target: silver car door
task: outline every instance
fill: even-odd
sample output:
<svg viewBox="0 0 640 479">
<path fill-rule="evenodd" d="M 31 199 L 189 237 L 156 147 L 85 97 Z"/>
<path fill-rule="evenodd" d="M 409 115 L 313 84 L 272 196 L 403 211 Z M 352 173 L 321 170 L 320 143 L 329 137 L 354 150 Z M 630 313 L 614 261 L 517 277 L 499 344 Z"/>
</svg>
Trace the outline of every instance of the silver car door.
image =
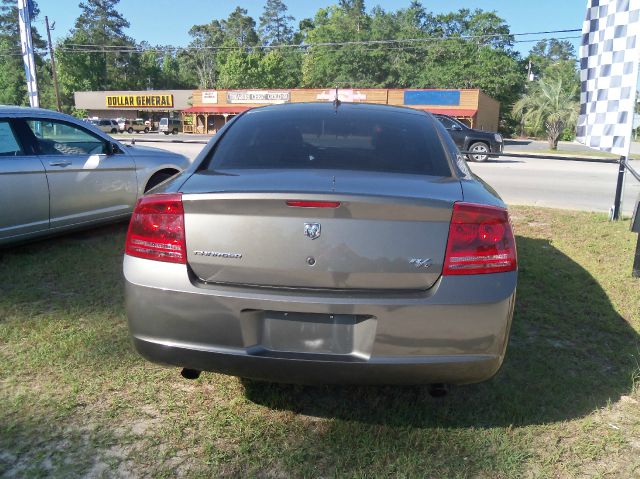
<svg viewBox="0 0 640 479">
<path fill-rule="evenodd" d="M 50 225 L 51 229 L 126 216 L 131 212 L 137 198 L 137 182 L 134 162 L 130 156 L 120 151 L 109 154 L 109 142 L 78 125 L 64 120 L 40 119 L 27 119 L 26 122 L 36 139 L 40 158 L 47 172 L 50 194 Z"/>
<path fill-rule="evenodd" d="M 0 206 L 0 242 L 4 239 L 23 236 L 47 230 L 49 226 L 49 194 L 45 170 L 38 156 L 28 154 L 20 145 L 16 134 L 9 120 L 3 118 L 0 122 Z"/>
</svg>

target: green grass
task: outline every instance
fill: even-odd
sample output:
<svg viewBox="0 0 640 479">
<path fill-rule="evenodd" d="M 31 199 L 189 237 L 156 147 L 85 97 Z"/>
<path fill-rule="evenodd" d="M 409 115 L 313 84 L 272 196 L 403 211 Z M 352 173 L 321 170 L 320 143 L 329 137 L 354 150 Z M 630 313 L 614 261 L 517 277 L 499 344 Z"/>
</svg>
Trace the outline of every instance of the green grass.
<svg viewBox="0 0 640 479">
<path fill-rule="evenodd" d="M 122 225 L 5 250 L 0 256 L 0 473 L 10 477 L 145 476 L 375 477 L 640 477 L 640 281 L 630 278 L 636 236 L 629 232 L 629 222 L 611 223 L 602 215 L 533 208 L 512 208 L 520 259 L 518 297 L 510 345 L 504 367 L 494 379 L 483 384 L 454 388 L 446 399 L 432 399 L 424 387 L 307 387 L 260 383 L 208 373 L 193 383 L 182 379 L 176 369 L 158 367 L 138 357 L 128 341 L 120 264 L 125 229 Z"/>
</svg>

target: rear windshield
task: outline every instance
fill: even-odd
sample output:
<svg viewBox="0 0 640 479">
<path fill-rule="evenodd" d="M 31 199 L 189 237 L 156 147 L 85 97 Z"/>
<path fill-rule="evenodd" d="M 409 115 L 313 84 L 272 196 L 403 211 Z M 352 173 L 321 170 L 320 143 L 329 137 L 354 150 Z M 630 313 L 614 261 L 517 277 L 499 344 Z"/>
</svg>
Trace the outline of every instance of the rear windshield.
<svg viewBox="0 0 640 479">
<path fill-rule="evenodd" d="M 249 112 L 237 120 L 219 142 L 208 165 L 210 170 L 255 169 L 336 169 L 387 172 L 451 177 L 451 172 L 442 144 L 430 117 L 400 112 L 339 107 L 337 111 L 333 109 L 266 110 Z"/>
</svg>

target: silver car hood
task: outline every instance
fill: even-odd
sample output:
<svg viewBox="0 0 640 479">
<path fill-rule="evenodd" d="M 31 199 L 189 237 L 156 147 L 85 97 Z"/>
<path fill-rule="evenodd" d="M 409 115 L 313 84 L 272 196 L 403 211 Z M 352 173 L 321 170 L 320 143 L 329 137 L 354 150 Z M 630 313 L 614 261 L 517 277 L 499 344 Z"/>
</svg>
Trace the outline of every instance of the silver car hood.
<svg viewBox="0 0 640 479">
<path fill-rule="evenodd" d="M 184 170 L 191 164 L 188 158 L 183 155 L 177 153 L 171 152 L 157 148 L 144 146 L 138 146 L 122 145 L 123 150 L 128 154 L 132 156 L 136 159 L 142 159 L 146 162 L 151 160 L 158 163 L 169 163 L 174 164 Z"/>
<path fill-rule="evenodd" d="M 133 145 L 128 145 L 124 144 L 123 147 L 126 151 L 137 156 L 184 156 L 177 153 L 171 152 L 158 148 L 145 146 Z"/>
</svg>

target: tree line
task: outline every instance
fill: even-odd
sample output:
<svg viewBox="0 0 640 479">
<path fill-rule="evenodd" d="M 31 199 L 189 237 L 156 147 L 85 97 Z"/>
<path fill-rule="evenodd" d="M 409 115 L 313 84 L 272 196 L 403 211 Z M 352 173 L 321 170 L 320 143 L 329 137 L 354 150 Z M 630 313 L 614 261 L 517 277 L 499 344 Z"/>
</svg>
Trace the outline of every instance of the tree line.
<svg viewBox="0 0 640 479">
<path fill-rule="evenodd" d="M 503 130 L 519 133 L 521 115 L 512 107 L 526 94 L 531 95 L 532 83 L 527 81 L 529 69 L 538 80 L 563 83 L 562 90 L 577 96 L 578 80 L 575 51 L 570 42 L 559 40 L 540 40 L 525 58 L 514 48 L 516 40 L 505 20 L 491 11 L 463 9 L 445 14 L 433 14 L 418 1 L 412 1 L 408 7 L 389 12 L 377 6 L 367 11 L 364 0 L 339 0 L 337 4 L 319 9 L 313 18 L 302 19 L 296 25 L 283 0 L 267 0 L 258 21 L 239 6 L 226 18 L 192 26 L 189 31 L 190 43 L 184 48 L 139 42 L 125 34 L 130 22 L 117 10 L 119 0 L 83 0 L 74 27 L 54 47 L 64 109 L 73 111 L 73 92 L 89 90 L 119 90 L 219 88 L 324 88 L 331 87 L 376 88 L 478 88 L 501 102 Z M 27 104 L 23 67 L 19 50 L 20 41 L 15 0 L 0 0 L 0 104 Z M 50 65 L 36 21 L 34 31 L 37 69 L 42 106 L 55 107 Z M 525 122 L 530 134 L 545 127 L 530 116 Z"/>
</svg>

